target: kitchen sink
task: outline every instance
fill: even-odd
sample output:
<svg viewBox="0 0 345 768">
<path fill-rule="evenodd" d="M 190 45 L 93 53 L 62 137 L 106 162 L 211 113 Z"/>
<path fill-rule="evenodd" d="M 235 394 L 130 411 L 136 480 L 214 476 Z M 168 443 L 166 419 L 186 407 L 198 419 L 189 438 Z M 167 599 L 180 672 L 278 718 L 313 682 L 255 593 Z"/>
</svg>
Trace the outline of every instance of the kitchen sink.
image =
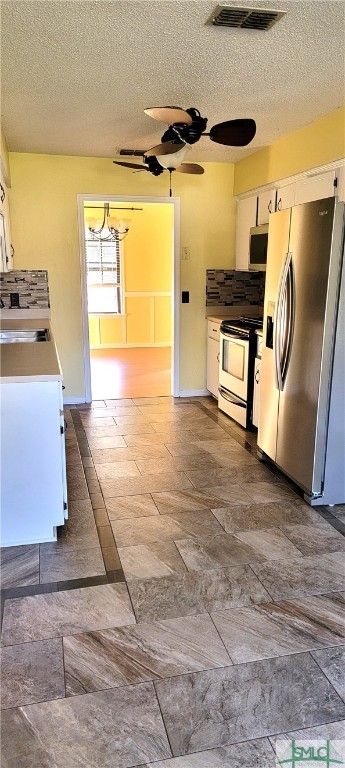
<svg viewBox="0 0 345 768">
<path fill-rule="evenodd" d="M 49 341 L 49 332 L 47 328 L 41 329 L 33 329 L 13 330 L 15 329 L 0 330 L 0 344 L 16 343 L 31 342 L 42 342 Z"/>
</svg>

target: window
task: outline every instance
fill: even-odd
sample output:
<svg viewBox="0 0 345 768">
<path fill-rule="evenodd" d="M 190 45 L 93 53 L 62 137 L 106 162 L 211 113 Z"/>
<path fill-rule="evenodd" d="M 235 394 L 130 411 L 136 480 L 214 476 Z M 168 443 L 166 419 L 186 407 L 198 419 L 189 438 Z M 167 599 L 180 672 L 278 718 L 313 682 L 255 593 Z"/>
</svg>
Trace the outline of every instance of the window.
<svg viewBox="0 0 345 768">
<path fill-rule="evenodd" d="M 88 304 L 88 312 L 96 314 L 110 313 L 121 314 L 122 310 L 122 284 L 120 243 L 114 240 L 104 241 L 100 241 L 90 233 L 89 229 L 86 226 L 85 233 L 87 276 Z"/>
</svg>

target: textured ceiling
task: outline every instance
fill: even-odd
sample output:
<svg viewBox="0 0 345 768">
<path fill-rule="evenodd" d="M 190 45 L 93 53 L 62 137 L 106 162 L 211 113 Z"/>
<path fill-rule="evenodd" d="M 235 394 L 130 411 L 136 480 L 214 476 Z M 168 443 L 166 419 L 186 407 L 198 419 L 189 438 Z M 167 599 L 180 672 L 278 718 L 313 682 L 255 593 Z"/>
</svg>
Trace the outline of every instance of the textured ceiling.
<svg viewBox="0 0 345 768">
<path fill-rule="evenodd" d="M 253 0 L 242 3 L 230 0 L 227 4 L 283 9 L 288 13 L 268 32 L 216 28 L 204 25 L 218 0 L 68 0 L 3 0 L 1 4 L 2 58 L 2 104 L 3 126 L 11 149 L 16 151 L 112 157 L 120 147 L 147 148 L 158 142 L 164 128 L 143 113 L 144 107 L 171 104 L 185 107 L 196 106 L 209 120 L 209 125 L 231 118 L 252 117 L 257 121 L 257 135 L 249 148 L 237 149 L 222 147 L 203 137 L 188 156 L 192 160 L 234 161 L 339 107 L 344 103 L 345 2 L 341 0 L 273 0 Z"/>
</svg>

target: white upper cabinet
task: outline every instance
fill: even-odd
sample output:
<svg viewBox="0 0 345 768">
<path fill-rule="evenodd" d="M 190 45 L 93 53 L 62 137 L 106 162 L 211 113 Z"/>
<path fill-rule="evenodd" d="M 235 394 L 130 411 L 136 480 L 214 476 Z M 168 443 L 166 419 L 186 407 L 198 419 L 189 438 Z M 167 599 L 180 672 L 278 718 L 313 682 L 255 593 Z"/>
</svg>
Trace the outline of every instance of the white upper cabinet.
<svg viewBox="0 0 345 768">
<path fill-rule="evenodd" d="M 291 207 L 295 204 L 295 200 L 296 184 L 294 183 L 282 187 L 277 190 L 277 195 L 276 210 L 278 211 L 286 209 Z"/>
<path fill-rule="evenodd" d="M 276 190 L 272 189 L 261 193 L 258 196 L 257 223 L 259 225 L 263 225 L 268 223 L 269 219 L 269 214 L 275 211 L 276 207 Z"/>
<path fill-rule="evenodd" d="M 313 176 L 300 179 L 296 181 L 295 205 L 334 196 L 336 189 L 334 184 L 336 176 L 336 172 L 333 170 Z"/>
<path fill-rule="evenodd" d="M 12 268 L 12 253 L 10 229 L 9 207 L 8 200 L 8 190 L 4 179 L 0 171 L 0 271 L 7 271 Z"/>
<path fill-rule="evenodd" d="M 345 202 L 345 167 L 344 165 L 337 169 L 337 182 L 336 193 L 340 201 L 341 201 Z"/>
<path fill-rule="evenodd" d="M 284 184 L 283 179 L 280 187 L 257 192 L 246 198 L 237 201 L 236 248 L 236 270 L 249 271 L 250 228 L 257 226 L 268 224 L 270 213 L 283 210 L 296 205 L 326 198 L 336 195 L 345 203 L 345 165 L 333 170 L 318 173 L 314 175 L 302 177 Z"/>
<path fill-rule="evenodd" d="M 249 256 L 250 234 L 250 228 L 256 226 L 257 216 L 257 196 L 256 195 L 237 201 L 237 213 L 236 236 L 236 270 L 249 270 Z"/>
</svg>

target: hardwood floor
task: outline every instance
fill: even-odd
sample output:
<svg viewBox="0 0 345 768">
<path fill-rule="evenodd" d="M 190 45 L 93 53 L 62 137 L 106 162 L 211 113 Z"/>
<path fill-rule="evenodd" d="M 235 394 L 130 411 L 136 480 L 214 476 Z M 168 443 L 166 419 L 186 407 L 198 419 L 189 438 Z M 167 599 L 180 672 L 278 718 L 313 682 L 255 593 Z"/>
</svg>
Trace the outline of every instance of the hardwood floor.
<svg viewBox="0 0 345 768">
<path fill-rule="evenodd" d="M 91 364 L 92 395 L 93 399 L 145 397 L 154 396 L 167 396 L 171 394 L 171 347 L 156 347 L 154 348 L 97 349 L 90 352 Z"/>
</svg>

